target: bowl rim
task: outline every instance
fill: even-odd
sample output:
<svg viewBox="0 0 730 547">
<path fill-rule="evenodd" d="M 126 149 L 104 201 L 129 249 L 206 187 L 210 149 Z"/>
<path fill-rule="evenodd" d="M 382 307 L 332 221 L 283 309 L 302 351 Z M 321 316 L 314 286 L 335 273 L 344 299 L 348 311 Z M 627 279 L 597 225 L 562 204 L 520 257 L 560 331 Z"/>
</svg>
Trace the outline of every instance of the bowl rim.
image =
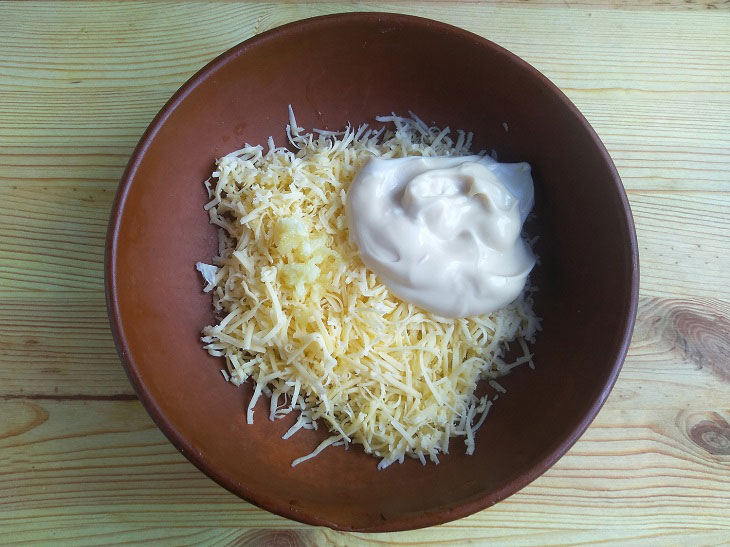
<svg viewBox="0 0 730 547">
<path fill-rule="evenodd" d="M 222 487 L 260 508 L 298 522 L 350 532 L 386 532 L 410 530 L 441 524 L 465 517 L 495 504 L 520 490 L 540 476 L 559 460 L 575 443 L 593 421 L 606 400 L 618 377 L 630 344 L 637 312 L 639 284 L 639 263 L 638 246 L 634 222 L 626 193 L 615 165 L 598 135 L 578 109 L 556 85 L 534 67 L 510 51 L 479 35 L 449 24 L 416 16 L 384 12 L 356 12 L 331 14 L 298 20 L 255 35 L 220 54 L 189 78 L 164 105 L 144 132 L 132 154 L 119 183 L 109 220 L 105 248 L 104 274 L 106 303 L 112 334 L 121 362 L 136 393 L 149 415 L 172 444 L 195 466 Z M 474 41 L 517 64 L 559 100 L 575 117 L 587 132 L 609 169 L 614 188 L 620 199 L 629 238 L 629 248 L 632 260 L 629 301 L 624 305 L 621 341 L 608 378 L 599 395 L 574 429 L 567 435 L 557 440 L 537 464 L 495 491 L 479 494 L 437 509 L 377 522 L 361 527 L 351 526 L 343 522 L 334 522 L 303 510 L 294 510 L 286 503 L 274 500 L 219 472 L 196 451 L 164 413 L 141 380 L 138 365 L 131 356 L 118 304 L 118 287 L 116 273 L 117 259 L 116 255 L 122 215 L 128 193 L 147 150 L 168 118 L 195 88 L 220 68 L 249 49 L 268 41 L 282 38 L 292 29 L 304 30 L 353 21 L 387 24 L 400 23 L 431 31 L 444 32 L 463 39 Z"/>
</svg>

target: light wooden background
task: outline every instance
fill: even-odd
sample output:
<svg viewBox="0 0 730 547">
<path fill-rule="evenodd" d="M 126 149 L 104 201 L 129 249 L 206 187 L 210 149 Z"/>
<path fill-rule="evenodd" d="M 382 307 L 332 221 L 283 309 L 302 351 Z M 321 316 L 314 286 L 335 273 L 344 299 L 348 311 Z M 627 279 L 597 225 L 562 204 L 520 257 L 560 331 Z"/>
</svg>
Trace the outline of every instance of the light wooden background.
<svg viewBox="0 0 730 547">
<path fill-rule="evenodd" d="M 382 4 L 92 3 L 0 3 L 0 542 L 99 544 L 161 540 L 169 544 L 305 545 L 540 544 L 591 542 L 697 545 L 730 543 L 730 91 L 730 4 L 726 1 L 672 0 L 638 4 L 629 0 L 543 0 L 539 2 Z M 613 393 L 591 428 L 567 455 L 532 485 L 491 509 L 450 524 L 421 531 L 378 535 L 338 533 L 293 523 L 243 503 L 202 475 L 166 441 L 138 402 L 117 358 L 106 319 L 102 265 L 107 218 L 121 171 L 144 128 L 175 89 L 206 62 L 239 41 L 280 24 L 316 14 L 375 9 L 424 15 L 470 29 L 510 49 L 544 72 L 577 104 L 603 139 L 619 168 L 635 215 L 640 246 L 642 278 L 639 318 L 629 356 Z"/>
</svg>

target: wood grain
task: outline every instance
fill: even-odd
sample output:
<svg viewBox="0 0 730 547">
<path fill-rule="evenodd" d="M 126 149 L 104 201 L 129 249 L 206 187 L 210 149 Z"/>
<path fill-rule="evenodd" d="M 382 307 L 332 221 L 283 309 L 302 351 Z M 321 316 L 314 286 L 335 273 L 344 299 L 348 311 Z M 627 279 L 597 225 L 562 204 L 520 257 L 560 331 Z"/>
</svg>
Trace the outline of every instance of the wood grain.
<svg viewBox="0 0 730 547">
<path fill-rule="evenodd" d="M 134 392 L 120 364 L 110 335 L 103 298 L 100 294 L 97 300 L 74 300 L 71 309 L 67 301 L 48 298 L 33 307 L 26 300 L 0 299 L 0 367 L 3 377 L 0 383 L 0 400 L 72 400 L 77 399 L 126 400 L 134 397 Z M 672 402 L 686 404 L 695 398 L 713 400 L 725 393 L 730 398 L 730 307 L 729 301 L 710 298 L 690 298 L 674 299 L 642 297 L 639 304 L 639 316 L 628 358 L 621 374 L 621 380 L 632 381 L 635 385 L 619 382 L 614 389 L 625 400 L 639 398 L 641 408 L 664 408 Z M 646 383 L 666 388 L 659 391 L 645 391 L 639 386 Z M 681 390 L 685 384 L 693 390 Z"/>
<path fill-rule="evenodd" d="M 242 503 L 197 472 L 183 457 L 173 450 L 136 401 L 21 401 L 0 402 L 3 414 L 15 416 L 13 421 L 2 426 L 0 446 L 5 457 L 2 485 L 3 510 L 0 520 L 4 532 L 32 541 L 55 529 L 57 539 L 76 539 L 91 531 L 77 528 L 77 521 L 93 522 L 93 530 L 101 535 L 118 533 L 120 518 L 132 533 L 143 528 L 171 527 L 241 527 L 290 528 L 291 523 Z M 446 539 L 487 537 L 491 528 L 538 531 L 543 528 L 583 531 L 601 529 L 625 534 L 627 529 L 647 533 L 658 527 L 674 531 L 728 529 L 729 456 L 715 454 L 691 441 L 691 429 L 706 418 L 704 400 L 671 407 L 643 408 L 641 397 L 615 404 L 623 395 L 619 389 L 588 432 L 556 466 L 525 490 L 489 510 L 436 530 L 457 532 Z M 728 423 L 730 408 L 714 418 Z M 361 535 L 362 539 L 380 541 L 380 536 Z"/>
<path fill-rule="evenodd" d="M 670 545 L 716 545 L 730 542 L 730 292 L 727 287 L 730 255 L 730 8 L 728 0 L 543 0 L 506 2 L 281 3 L 187 2 L 0 3 L 0 456 L 0 543 L 92 545 L 157 541 L 176 545 L 331 546 L 507 544 L 516 545 L 587 543 Z M 559 85 L 595 127 L 618 166 L 635 216 L 641 256 L 641 298 L 636 330 L 625 366 L 604 409 L 575 447 L 540 479 L 499 505 L 460 521 L 422 531 L 377 535 L 340 533 L 296 524 L 243 503 L 202 475 L 169 444 L 140 406 L 117 358 L 107 321 L 103 293 L 103 247 L 109 209 L 124 166 L 143 129 L 176 88 L 211 58 L 249 36 L 302 17 L 355 10 L 406 12 L 434 18 L 477 32 L 523 57 Z"/>
<path fill-rule="evenodd" d="M 107 217 L 113 198 L 113 189 L 72 186 L 68 188 L 44 187 L 41 191 L 31 183 L 22 183 L 15 188 L 5 189 L 0 187 L 0 298 L 53 292 L 66 298 L 88 298 L 90 292 L 99 299 L 103 288 L 103 256 Z M 670 296 L 676 294 L 711 297 L 727 293 L 727 273 L 730 269 L 730 238 L 725 236 L 730 230 L 730 182 L 728 192 L 678 192 L 629 191 L 629 199 L 637 226 L 642 270 L 641 286 L 645 294 L 655 296 Z M 39 190 L 50 197 L 45 200 L 37 200 Z"/>
</svg>

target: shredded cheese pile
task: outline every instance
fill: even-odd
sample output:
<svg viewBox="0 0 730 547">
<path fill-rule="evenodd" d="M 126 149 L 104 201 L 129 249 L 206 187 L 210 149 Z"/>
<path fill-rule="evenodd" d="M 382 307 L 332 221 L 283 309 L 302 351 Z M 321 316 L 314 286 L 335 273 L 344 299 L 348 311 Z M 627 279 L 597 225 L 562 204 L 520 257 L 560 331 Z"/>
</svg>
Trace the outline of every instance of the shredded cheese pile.
<svg viewBox="0 0 730 547">
<path fill-rule="evenodd" d="M 273 420 L 298 410 L 299 417 L 283 438 L 324 423 L 331 434 L 315 451 L 292 462 L 292 466 L 313 457 L 330 445 L 357 443 L 379 458 L 380 470 L 407 456 L 438 463 L 438 454 L 447 453 L 450 437 L 463 437 L 468 455 L 474 452 L 474 433 L 483 423 L 493 401 L 474 395 L 478 380 L 486 378 L 499 393 L 505 390 L 493 380 L 524 362 L 534 366 L 525 341 L 533 341 L 540 324 L 533 311 L 530 291 L 496 313 L 463 319 L 444 319 L 398 299 L 364 266 L 353 243 L 349 240 L 344 207 L 348 185 L 368 157 L 453 156 L 469 155 L 472 136 L 459 130 L 454 141 L 448 128 L 430 127 L 414 115 L 377 117 L 390 128 L 348 127 L 342 132 L 315 130 L 309 134 L 297 125 L 291 110 L 287 134 L 295 153 L 268 140 L 268 149 L 249 145 L 218 160 L 214 175 L 205 183 L 211 200 L 205 207 L 213 224 L 219 226 L 219 254 L 211 264 L 196 264 L 207 282 L 205 292 L 212 292 L 218 323 L 204 328 L 202 341 L 211 355 L 225 357 L 227 368 L 222 374 L 237 386 L 252 378 L 255 388 L 246 413 L 248 424 L 254 420 L 254 407 L 262 394 L 270 397 L 269 418 Z M 508 364 L 501 360 L 509 342 L 516 340 L 525 355 Z"/>
</svg>

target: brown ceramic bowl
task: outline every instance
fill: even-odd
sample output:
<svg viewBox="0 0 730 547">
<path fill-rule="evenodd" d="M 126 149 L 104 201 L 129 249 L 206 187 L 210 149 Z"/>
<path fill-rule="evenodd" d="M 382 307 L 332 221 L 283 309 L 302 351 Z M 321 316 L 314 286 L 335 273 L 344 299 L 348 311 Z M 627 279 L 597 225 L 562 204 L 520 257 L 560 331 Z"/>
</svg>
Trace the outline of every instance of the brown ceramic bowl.
<svg viewBox="0 0 730 547">
<path fill-rule="evenodd" d="M 188 81 L 162 109 L 142 138 L 123 177 L 111 217 L 107 246 L 106 281 L 109 313 L 119 353 L 139 397 L 160 428 L 186 457 L 222 486 L 262 508 L 299 521 L 343 530 L 392 531 L 428 526 L 463 517 L 502 500 L 538 477 L 569 449 L 594 418 L 616 380 L 630 340 L 637 302 L 638 258 L 633 222 L 623 187 L 611 159 L 589 124 L 558 88 L 520 58 L 476 35 L 438 22 L 400 15 L 359 13 L 309 19 L 258 35 L 221 55 Z M 372 120 L 376 114 L 413 111 L 426 120 L 475 132 L 477 148 L 496 149 L 502 161 L 530 161 L 536 180 L 536 217 L 529 231 L 540 236 L 537 307 L 544 326 L 534 349 L 537 370 L 521 369 L 503 380 L 509 392 L 500 398 L 478 435 L 475 455 L 467 456 L 459 440 L 440 464 L 423 466 L 413 459 L 378 472 L 375 459 L 356 447 L 327 449 L 318 457 L 293 469 L 290 461 L 313 450 L 327 432 L 301 432 L 286 441 L 280 439 L 290 421 L 269 422 L 261 400 L 254 425 L 245 425 L 244 412 L 251 390 L 226 384 L 219 371 L 224 363 L 207 355 L 199 341 L 200 329 L 213 320 L 210 296 L 203 294 L 195 261 L 209 261 L 216 251 L 216 236 L 202 207 L 207 199 L 202 182 L 212 171 L 214 159 L 246 143 L 264 143 L 270 134 L 283 143 L 289 102 L 303 127 L 336 128 Z"/>
</svg>

